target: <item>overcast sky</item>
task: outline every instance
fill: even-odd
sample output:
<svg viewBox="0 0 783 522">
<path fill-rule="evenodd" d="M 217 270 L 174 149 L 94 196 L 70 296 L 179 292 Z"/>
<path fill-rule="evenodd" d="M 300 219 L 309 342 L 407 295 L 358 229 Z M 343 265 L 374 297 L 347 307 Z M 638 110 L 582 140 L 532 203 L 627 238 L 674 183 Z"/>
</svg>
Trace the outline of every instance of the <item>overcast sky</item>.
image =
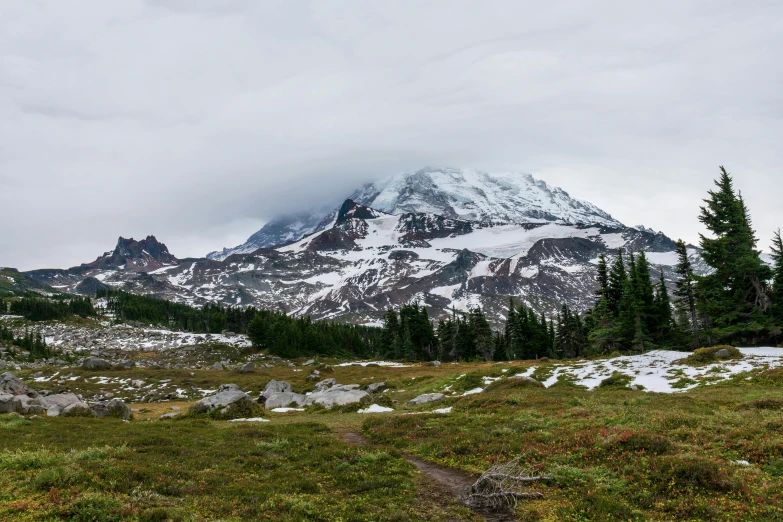
<svg viewBox="0 0 783 522">
<path fill-rule="evenodd" d="M 22 268 L 66 267 L 89 261 L 113 247 L 118 237 L 155 235 L 181 258 L 241 243 L 271 215 L 343 198 L 359 183 L 427 165 L 471 166 L 485 171 L 528 171 L 582 199 L 593 202 L 630 226 L 641 224 L 695 242 L 699 233 L 698 206 L 722 163 L 732 172 L 748 203 L 764 250 L 773 230 L 783 225 L 783 4 L 779 1 L 472 1 L 121 0 L 0 0 L 0 265 Z"/>
</svg>

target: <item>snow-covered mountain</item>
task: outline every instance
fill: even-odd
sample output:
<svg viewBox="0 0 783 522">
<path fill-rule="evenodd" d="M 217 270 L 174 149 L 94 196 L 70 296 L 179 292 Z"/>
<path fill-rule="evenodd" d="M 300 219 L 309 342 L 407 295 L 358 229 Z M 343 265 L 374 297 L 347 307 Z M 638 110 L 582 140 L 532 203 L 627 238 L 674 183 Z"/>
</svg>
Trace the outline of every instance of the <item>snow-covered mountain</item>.
<svg viewBox="0 0 783 522">
<path fill-rule="evenodd" d="M 493 223 L 535 223 L 558 222 L 569 224 L 593 224 L 618 227 L 623 225 L 607 213 L 590 203 L 571 198 L 563 189 L 552 187 L 529 174 L 517 173 L 490 174 L 472 169 L 444 168 L 425 168 L 420 170 L 400 173 L 380 182 L 366 184 L 354 192 L 349 198 L 357 203 L 394 215 L 406 213 L 431 213 L 450 218 Z M 249 253 L 261 248 L 273 248 L 326 229 L 332 224 L 337 212 L 336 208 L 332 211 L 309 211 L 275 218 L 241 245 L 208 254 L 208 259 L 223 260 L 233 254 Z"/>
<path fill-rule="evenodd" d="M 647 251 L 653 265 L 660 265 L 669 277 L 677 260 L 673 242 L 664 235 L 613 224 L 579 224 L 541 220 L 535 223 L 503 223 L 455 218 L 434 213 L 410 212 L 392 214 L 348 200 L 341 205 L 326 228 L 283 246 L 232 255 L 223 261 L 204 259 L 181 260 L 140 271 L 136 264 L 84 265 L 68 270 L 33 271 L 28 276 L 62 290 L 88 293 L 98 284 L 197 305 L 209 302 L 282 310 L 288 313 L 365 324 L 377 324 L 386 309 L 417 300 L 429 307 L 431 318 L 444 317 L 453 309 L 464 310 L 481 305 L 496 322 L 503 317 L 510 297 L 546 314 L 555 312 L 564 302 L 579 310 L 593 305 L 597 257 L 602 253 L 613 253 L 619 248 Z"/>
</svg>

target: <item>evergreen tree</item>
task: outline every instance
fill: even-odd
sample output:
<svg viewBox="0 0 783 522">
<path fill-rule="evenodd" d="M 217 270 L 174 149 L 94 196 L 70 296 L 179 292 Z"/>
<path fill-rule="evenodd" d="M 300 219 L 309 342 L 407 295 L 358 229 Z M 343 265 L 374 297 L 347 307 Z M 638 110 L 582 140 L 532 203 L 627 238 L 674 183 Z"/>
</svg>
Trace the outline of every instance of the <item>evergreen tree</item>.
<svg viewBox="0 0 783 522">
<path fill-rule="evenodd" d="M 606 294 L 607 300 L 607 305 L 611 313 L 615 318 L 619 316 L 620 304 L 623 298 L 626 289 L 628 276 L 627 274 L 622 250 L 620 249 L 610 271 L 609 276 L 608 286 Z"/>
<path fill-rule="evenodd" d="M 493 340 L 492 330 L 483 312 L 480 308 L 476 308 L 470 311 L 469 319 L 477 353 L 486 362 L 494 360 L 494 350 L 495 346 Z"/>
<path fill-rule="evenodd" d="M 700 310 L 717 329 L 716 334 L 730 341 L 732 337 L 742 338 L 751 330 L 757 330 L 756 322 L 769 309 L 770 301 L 765 284 L 772 272 L 760 259 L 760 252 L 755 249 L 757 243 L 751 223 L 748 210 L 741 196 L 734 191 L 733 179 L 722 166 L 720 176 L 715 182 L 717 189 L 709 191 L 709 196 L 701 210 L 700 220 L 711 233 L 712 237 L 701 235 L 702 258 L 715 270 L 710 275 L 700 278 L 697 284 L 697 296 Z"/>
<path fill-rule="evenodd" d="M 681 240 L 677 240 L 676 249 L 678 257 L 678 263 L 675 269 L 678 276 L 674 293 L 676 300 L 676 307 L 680 318 L 679 322 L 681 326 L 687 326 L 687 330 L 691 331 L 691 347 L 695 349 L 699 346 L 699 324 L 697 312 L 696 285 L 696 280 L 692 265 L 688 256 L 686 244 Z"/>
<path fill-rule="evenodd" d="M 781 238 L 780 228 L 775 233 L 773 239 L 773 243 L 771 248 L 774 265 L 773 269 L 772 298 L 772 310 L 774 316 L 780 326 L 780 321 L 783 321 L 783 241 Z"/>
<path fill-rule="evenodd" d="M 654 307 L 655 319 L 654 323 L 655 327 L 653 331 L 657 345 L 663 345 L 668 342 L 672 328 L 673 323 L 672 310 L 670 298 L 663 271 L 661 269 L 655 294 Z"/>
<path fill-rule="evenodd" d="M 597 279 L 598 287 L 596 291 L 596 296 L 600 299 L 609 294 L 609 274 L 606 256 L 602 253 L 600 254 L 597 269 Z"/>
</svg>

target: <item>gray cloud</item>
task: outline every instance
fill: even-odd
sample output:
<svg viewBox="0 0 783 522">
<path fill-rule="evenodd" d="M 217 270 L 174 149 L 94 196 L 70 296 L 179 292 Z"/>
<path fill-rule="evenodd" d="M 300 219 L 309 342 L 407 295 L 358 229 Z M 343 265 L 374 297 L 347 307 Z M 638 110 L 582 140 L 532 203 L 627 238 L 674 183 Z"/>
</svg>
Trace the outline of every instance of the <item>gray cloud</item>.
<svg viewBox="0 0 783 522">
<path fill-rule="evenodd" d="M 694 242 L 699 237 L 698 206 L 721 163 L 735 173 L 765 247 L 772 230 L 783 224 L 779 195 L 783 187 L 783 112 L 781 3 L 719 1 L 631 3 L 610 2 L 422 1 L 367 2 L 337 1 L 86 0 L 79 2 L 0 0 L 0 264 L 26 269 L 86 262 L 113 245 L 117 236 L 157 235 L 180 258 L 239 243 L 273 214 L 342 198 L 361 182 L 428 164 L 466 165 L 484 169 L 528 171 L 598 205 L 628 224 L 643 224 Z"/>
</svg>

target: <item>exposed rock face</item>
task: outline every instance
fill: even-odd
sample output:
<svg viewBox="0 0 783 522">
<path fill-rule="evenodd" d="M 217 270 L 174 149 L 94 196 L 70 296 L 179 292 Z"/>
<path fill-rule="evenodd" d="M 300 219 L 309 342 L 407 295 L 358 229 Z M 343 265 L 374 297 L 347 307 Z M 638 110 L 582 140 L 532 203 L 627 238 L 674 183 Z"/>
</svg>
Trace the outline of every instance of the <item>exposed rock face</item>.
<svg viewBox="0 0 783 522">
<path fill-rule="evenodd" d="M 88 404 L 82 402 L 78 402 L 70 405 L 63 409 L 61 413 L 62 416 L 70 417 L 71 416 L 92 416 L 93 414 Z"/>
<path fill-rule="evenodd" d="M 445 399 L 445 395 L 441 393 L 433 393 L 429 394 L 424 394 L 417 397 L 409 401 L 408 404 L 413 405 L 420 405 L 428 403 L 440 401 Z"/>
<path fill-rule="evenodd" d="M 255 366 L 253 362 L 249 362 L 245 364 L 240 368 L 240 373 L 253 373 L 255 370 Z"/>
</svg>

